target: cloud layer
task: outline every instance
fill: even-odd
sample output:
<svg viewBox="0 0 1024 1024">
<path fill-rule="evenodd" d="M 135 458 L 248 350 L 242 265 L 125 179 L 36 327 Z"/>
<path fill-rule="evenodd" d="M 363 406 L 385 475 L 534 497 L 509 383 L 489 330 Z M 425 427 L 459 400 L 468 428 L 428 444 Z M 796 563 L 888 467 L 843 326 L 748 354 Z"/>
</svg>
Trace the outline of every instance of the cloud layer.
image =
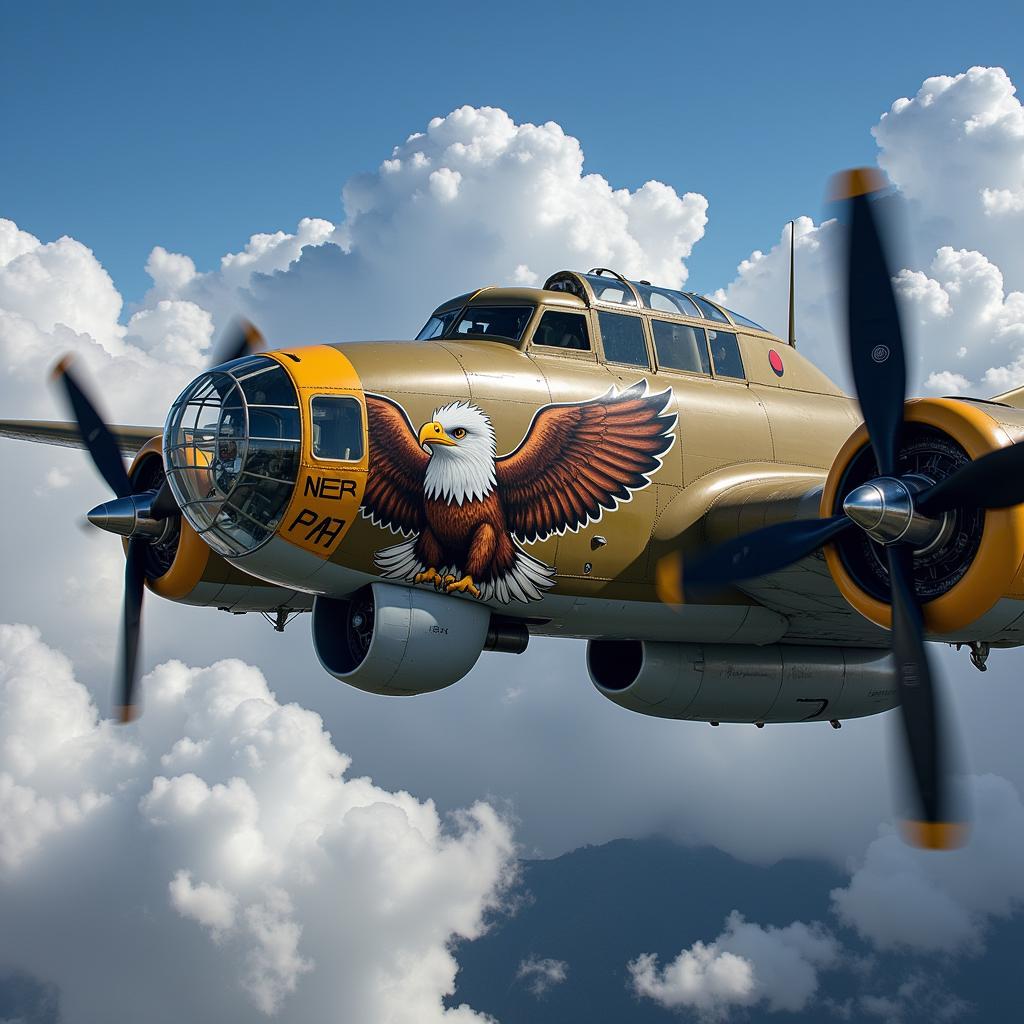
<svg viewBox="0 0 1024 1024">
<path fill-rule="evenodd" d="M 723 933 L 710 943 L 697 942 L 660 969 L 655 955 L 646 952 L 627 964 L 636 996 L 651 999 L 667 1009 L 692 1009 L 704 1020 L 724 1019 L 732 1009 L 764 1004 L 768 1011 L 802 1012 L 818 989 L 818 972 L 834 965 L 839 957 L 839 943 L 822 925 L 796 922 L 783 928 L 764 927 L 745 921 L 742 915 L 734 911 L 727 919 Z"/>
<path fill-rule="evenodd" d="M 254 235 L 242 252 L 225 255 L 218 270 L 198 275 L 187 257 L 154 250 L 147 267 L 155 281 L 149 299 L 191 300 L 212 311 L 218 320 L 241 309 L 258 318 L 269 338 L 289 342 L 413 336 L 439 301 L 487 283 L 536 285 L 561 267 L 612 266 L 625 273 L 678 286 L 687 278 L 685 260 L 705 230 L 707 200 L 694 192 L 680 196 L 669 186 L 651 180 L 635 191 L 616 189 L 601 175 L 583 172 L 583 148 L 557 124 L 516 124 L 502 109 L 465 106 L 432 121 L 410 137 L 373 171 L 350 179 L 342 190 L 344 218 L 337 227 L 324 220 L 304 219 L 293 234 L 281 232 Z"/>
<path fill-rule="evenodd" d="M 880 149 L 878 160 L 904 202 L 895 224 L 904 228 L 902 243 L 895 246 L 897 289 L 904 301 L 904 325 L 916 350 L 910 385 L 930 393 L 992 395 L 1024 383 L 1024 261 L 1019 242 L 1024 213 L 1024 112 L 1012 83 L 1003 69 L 974 67 L 961 75 L 927 78 L 914 98 L 898 98 L 873 130 Z M 842 337 L 834 312 L 839 308 L 840 231 L 834 220 L 816 224 L 805 216 L 796 222 L 797 334 L 800 347 L 834 376 L 847 379 Z M 789 227 L 769 252 L 756 251 L 739 266 L 736 279 L 720 292 L 725 302 L 780 332 L 785 332 Z"/>
<path fill-rule="evenodd" d="M 298 1020 L 318 1019 L 317 1007 L 330 1006 L 341 1019 L 419 1022 L 482 1020 L 470 1008 L 443 1009 L 458 969 L 450 944 L 479 937 L 512 877 L 513 847 L 508 825 L 484 802 L 444 820 L 432 804 L 348 775 L 349 759 L 335 748 L 316 713 L 277 701 L 259 670 L 234 660 L 194 669 L 175 661 L 158 667 L 145 681 L 149 696 L 146 718 L 127 732 L 102 719 L 65 658 L 45 645 L 30 626 L 0 626 L 0 917 L 0 962 L 15 963 L 58 985 L 77 1019 L 117 1019 L 132 992 L 154 1008 L 149 1018 L 251 1020 L 254 1010 Z M 185 986 L 168 965 L 189 971 Z M 125 987 L 109 984 L 115 964 Z"/>
</svg>

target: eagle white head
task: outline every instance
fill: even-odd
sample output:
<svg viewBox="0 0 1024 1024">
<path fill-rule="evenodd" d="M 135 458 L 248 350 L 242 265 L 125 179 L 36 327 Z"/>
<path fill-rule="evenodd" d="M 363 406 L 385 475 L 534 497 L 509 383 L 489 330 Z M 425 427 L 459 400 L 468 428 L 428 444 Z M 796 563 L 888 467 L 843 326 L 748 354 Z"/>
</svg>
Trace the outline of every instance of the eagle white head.
<svg viewBox="0 0 1024 1024">
<path fill-rule="evenodd" d="M 466 501 L 481 500 L 496 487 L 495 463 L 497 442 L 491 420 L 477 407 L 467 402 L 456 402 L 434 410 L 433 421 L 420 428 L 419 442 L 431 455 L 426 467 L 425 484 L 426 497 L 460 505 Z"/>
</svg>

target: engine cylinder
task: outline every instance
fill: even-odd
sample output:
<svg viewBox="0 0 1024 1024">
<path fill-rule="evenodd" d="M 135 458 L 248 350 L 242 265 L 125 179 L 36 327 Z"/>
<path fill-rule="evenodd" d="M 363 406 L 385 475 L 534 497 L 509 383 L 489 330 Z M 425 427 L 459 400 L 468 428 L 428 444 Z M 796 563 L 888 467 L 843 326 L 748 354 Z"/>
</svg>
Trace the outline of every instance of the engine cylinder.
<svg viewBox="0 0 1024 1024">
<path fill-rule="evenodd" d="M 890 652 L 873 649 L 779 645 L 756 647 L 667 643 L 630 640 L 593 640 L 588 643 L 587 662 L 592 681 L 601 694 L 626 709 L 657 717 L 714 722 L 790 722 L 831 720 L 861 717 L 889 710 L 898 704 Z"/>
<path fill-rule="evenodd" d="M 442 689 L 464 677 L 479 659 L 488 637 L 490 610 L 484 605 L 428 591 L 375 582 L 345 600 L 316 596 L 313 606 L 312 625 L 314 647 L 323 668 L 340 680 L 368 692 L 384 695 L 413 695 Z"/>
<path fill-rule="evenodd" d="M 914 552 L 915 590 L 921 599 L 925 629 L 932 634 L 953 634 L 968 628 L 1005 596 L 1016 597 L 1021 593 L 1024 570 L 1024 505 L 1001 509 L 959 508 L 944 515 L 934 540 Z M 898 475 L 927 481 L 943 478 L 971 460 L 1024 438 L 1024 412 L 1003 406 L 952 399 L 923 399 L 906 402 L 897 467 Z M 883 548 L 865 532 L 851 530 L 824 548 L 827 565 L 842 596 L 862 615 L 884 628 L 892 627 L 887 562 Z M 820 512 L 826 517 L 840 512 L 849 493 L 878 475 L 865 427 L 861 424 L 842 447 L 830 471 L 822 494 Z"/>
</svg>

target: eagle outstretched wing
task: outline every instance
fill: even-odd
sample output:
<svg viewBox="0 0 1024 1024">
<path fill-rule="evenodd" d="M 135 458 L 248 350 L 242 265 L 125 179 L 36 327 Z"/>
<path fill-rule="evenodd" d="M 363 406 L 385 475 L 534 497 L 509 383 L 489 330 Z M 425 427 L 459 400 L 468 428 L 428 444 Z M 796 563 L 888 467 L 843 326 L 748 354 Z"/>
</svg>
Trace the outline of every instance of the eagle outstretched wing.
<svg viewBox="0 0 1024 1024">
<path fill-rule="evenodd" d="M 671 399 L 671 389 L 649 395 L 646 382 L 641 381 L 620 393 L 613 387 L 601 397 L 576 404 L 549 405 L 539 410 L 518 449 L 496 461 L 496 473 L 508 529 L 519 542 L 533 542 L 557 533 L 575 530 L 630 499 L 632 491 L 646 486 L 675 439 L 676 414 L 665 411 Z"/>
<path fill-rule="evenodd" d="M 420 447 L 415 430 L 403 408 L 389 398 L 368 393 L 366 399 L 369 441 L 369 472 L 360 513 L 375 525 L 387 528 L 403 536 L 408 536 L 421 530 L 424 522 L 423 498 L 425 473 L 429 455 Z"/>
</svg>

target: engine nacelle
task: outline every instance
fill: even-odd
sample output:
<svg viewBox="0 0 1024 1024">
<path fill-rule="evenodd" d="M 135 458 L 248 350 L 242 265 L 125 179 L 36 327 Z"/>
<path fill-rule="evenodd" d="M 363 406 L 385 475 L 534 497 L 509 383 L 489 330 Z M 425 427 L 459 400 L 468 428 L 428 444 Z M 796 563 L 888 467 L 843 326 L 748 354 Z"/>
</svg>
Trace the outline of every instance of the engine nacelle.
<svg viewBox="0 0 1024 1024">
<path fill-rule="evenodd" d="M 717 722 L 789 722 L 834 720 L 867 716 L 888 710 L 898 704 L 890 652 L 872 649 L 778 645 L 759 646 L 686 644 L 627 640 L 593 640 L 588 643 L 587 662 L 593 684 L 604 696 L 628 710 L 664 718 Z"/>
<path fill-rule="evenodd" d="M 944 516 L 937 539 L 914 553 L 915 589 L 921 601 L 926 631 L 942 636 L 969 629 L 1003 597 L 1024 599 L 1024 505 L 1001 509 L 956 508 Z M 1024 411 L 998 404 L 945 398 L 907 401 L 896 468 L 898 476 L 915 475 L 925 484 L 949 475 L 969 461 L 1024 438 Z M 841 594 L 859 613 L 886 629 L 892 626 L 887 563 L 883 548 L 859 529 L 848 531 L 824 548 L 826 563 Z M 852 489 L 878 475 L 865 427 L 861 424 L 842 447 L 830 471 L 821 498 L 820 514 L 825 517 L 842 512 L 843 499 Z"/>
<path fill-rule="evenodd" d="M 340 680 L 368 692 L 384 695 L 414 695 L 442 689 L 464 677 L 474 665 L 487 644 L 492 613 L 484 605 L 426 590 L 375 582 L 346 599 L 316 597 L 313 604 L 312 627 L 314 648 L 323 667 Z"/>
<path fill-rule="evenodd" d="M 308 594 L 272 584 L 243 572 L 212 551 L 184 518 L 176 517 L 178 526 L 165 537 L 145 547 L 145 576 L 147 588 L 160 596 L 178 603 L 219 608 L 239 613 L 244 612 L 301 611 L 310 609 L 313 600 Z M 140 449 L 128 472 L 135 492 L 158 489 L 164 481 L 163 461 L 160 437 L 155 437 Z"/>
</svg>

